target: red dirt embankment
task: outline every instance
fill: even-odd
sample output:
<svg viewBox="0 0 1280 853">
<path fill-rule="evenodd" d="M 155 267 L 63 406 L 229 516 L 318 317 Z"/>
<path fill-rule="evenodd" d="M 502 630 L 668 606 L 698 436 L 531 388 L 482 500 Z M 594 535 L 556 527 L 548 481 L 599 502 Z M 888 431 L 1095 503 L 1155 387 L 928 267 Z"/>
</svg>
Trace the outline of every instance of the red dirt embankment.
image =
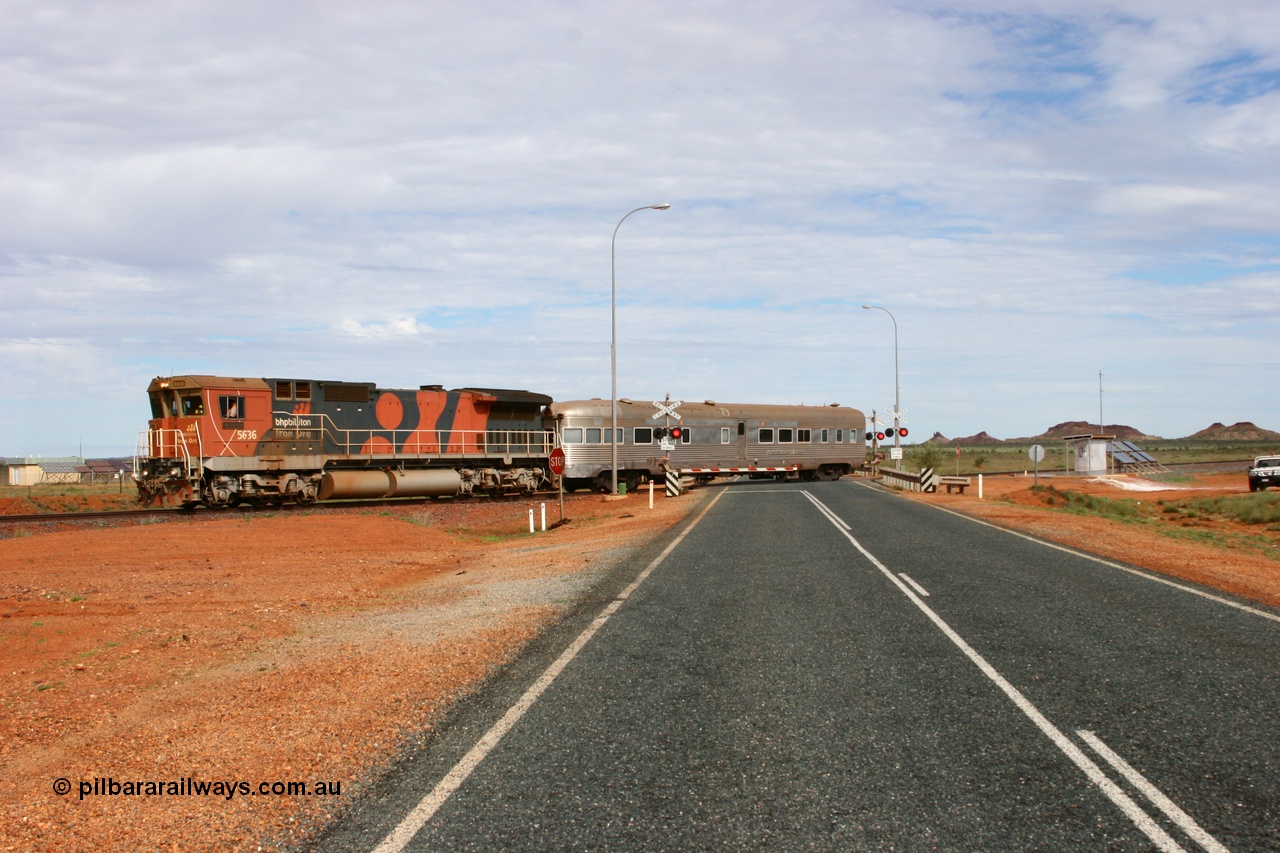
<svg viewBox="0 0 1280 853">
<path fill-rule="evenodd" d="M 570 524 L 546 533 L 528 534 L 528 506 L 519 502 L 434 504 L 374 513 L 252 514 L 111 527 L 20 528 L 0 544 L 0 704 L 0 850 L 266 850 L 304 837 L 354 796 L 363 781 L 404 744 L 405 733 L 421 729 L 556 618 L 605 570 L 680 518 L 702 499 L 659 499 L 653 512 L 641 496 L 617 503 L 576 495 L 566 503 Z M 340 783 L 339 796 L 271 796 L 271 782 Z M 152 796 L 79 794 L 131 782 Z M 230 783 L 223 793 L 190 796 L 193 783 Z"/>
</svg>

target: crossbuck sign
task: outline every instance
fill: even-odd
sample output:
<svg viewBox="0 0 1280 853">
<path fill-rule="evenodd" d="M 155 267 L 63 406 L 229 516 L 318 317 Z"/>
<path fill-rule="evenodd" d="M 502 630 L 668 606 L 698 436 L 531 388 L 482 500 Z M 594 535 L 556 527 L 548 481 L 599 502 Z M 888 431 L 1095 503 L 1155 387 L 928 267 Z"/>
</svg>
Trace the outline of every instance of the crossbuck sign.
<svg viewBox="0 0 1280 853">
<path fill-rule="evenodd" d="M 681 415 L 675 411 L 684 401 L 668 401 L 654 401 L 654 404 L 657 408 L 654 418 L 660 418 L 666 416 L 675 418 L 677 420 L 682 420 Z"/>
</svg>

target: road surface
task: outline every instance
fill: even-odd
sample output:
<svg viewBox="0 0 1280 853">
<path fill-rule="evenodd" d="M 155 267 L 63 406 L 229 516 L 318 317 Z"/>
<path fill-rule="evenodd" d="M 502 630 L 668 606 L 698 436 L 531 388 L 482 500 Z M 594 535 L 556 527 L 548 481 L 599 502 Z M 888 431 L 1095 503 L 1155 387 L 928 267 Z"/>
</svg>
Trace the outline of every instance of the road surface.
<svg viewBox="0 0 1280 853">
<path fill-rule="evenodd" d="M 1280 613 L 1083 555 L 909 500 L 853 480 L 831 483 L 733 485 L 713 490 L 705 505 L 458 713 L 430 748 L 400 763 L 316 849 L 398 851 L 483 850 L 1280 850 Z"/>
</svg>

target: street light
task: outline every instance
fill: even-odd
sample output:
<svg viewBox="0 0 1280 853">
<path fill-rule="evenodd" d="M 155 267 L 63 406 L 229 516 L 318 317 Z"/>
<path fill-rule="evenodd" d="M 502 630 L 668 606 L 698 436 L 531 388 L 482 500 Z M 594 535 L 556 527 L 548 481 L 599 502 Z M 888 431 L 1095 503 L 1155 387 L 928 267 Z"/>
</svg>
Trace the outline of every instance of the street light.
<svg viewBox="0 0 1280 853">
<path fill-rule="evenodd" d="M 895 385 L 894 428 L 894 437 L 895 447 L 901 449 L 900 438 L 899 418 L 901 411 L 899 396 L 898 361 L 898 335 L 896 319 L 889 310 L 880 306 L 870 305 L 861 305 L 864 310 L 874 309 L 883 311 L 890 316 L 894 330 Z M 899 451 L 896 469 L 901 470 L 902 466 L 901 455 Z"/>
<path fill-rule="evenodd" d="M 616 237 L 621 225 L 631 215 L 645 209 L 664 210 L 670 208 L 669 202 L 637 208 L 624 215 L 614 230 L 611 247 L 611 415 L 611 474 L 612 482 L 611 495 L 617 495 L 617 475 L 618 461 L 617 456 L 618 437 L 617 417 L 616 362 Z"/>
</svg>

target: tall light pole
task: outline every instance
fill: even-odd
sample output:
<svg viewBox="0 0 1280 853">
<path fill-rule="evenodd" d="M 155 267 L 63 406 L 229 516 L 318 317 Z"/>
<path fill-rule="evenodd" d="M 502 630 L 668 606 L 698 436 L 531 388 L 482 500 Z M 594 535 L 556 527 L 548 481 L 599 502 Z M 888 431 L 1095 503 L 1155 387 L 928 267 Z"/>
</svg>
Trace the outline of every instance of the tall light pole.
<svg viewBox="0 0 1280 853">
<path fill-rule="evenodd" d="M 616 360 L 616 237 L 621 225 L 631 215 L 645 209 L 664 210 L 670 208 L 669 202 L 637 208 L 622 217 L 614 229 L 611 247 L 611 422 L 611 476 L 612 482 L 611 495 L 617 495 L 618 491 L 618 466 L 617 449 L 618 443 L 616 373 L 617 358 Z"/>
<path fill-rule="evenodd" d="M 875 309 L 883 311 L 890 316 L 894 329 L 895 389 L 894 422 L 894 435 L 895 447 L 901 449 L 899 419 L 901 412 L 899 393 L 898 358 L 898 333 L 896 319 L 889 310 L 880 306 L 870 305 L 862 305 L 863 310 Z M 899 451 L 896 469 L 901 470 L 902 466 L 901 454 Z"/>
</svg>

